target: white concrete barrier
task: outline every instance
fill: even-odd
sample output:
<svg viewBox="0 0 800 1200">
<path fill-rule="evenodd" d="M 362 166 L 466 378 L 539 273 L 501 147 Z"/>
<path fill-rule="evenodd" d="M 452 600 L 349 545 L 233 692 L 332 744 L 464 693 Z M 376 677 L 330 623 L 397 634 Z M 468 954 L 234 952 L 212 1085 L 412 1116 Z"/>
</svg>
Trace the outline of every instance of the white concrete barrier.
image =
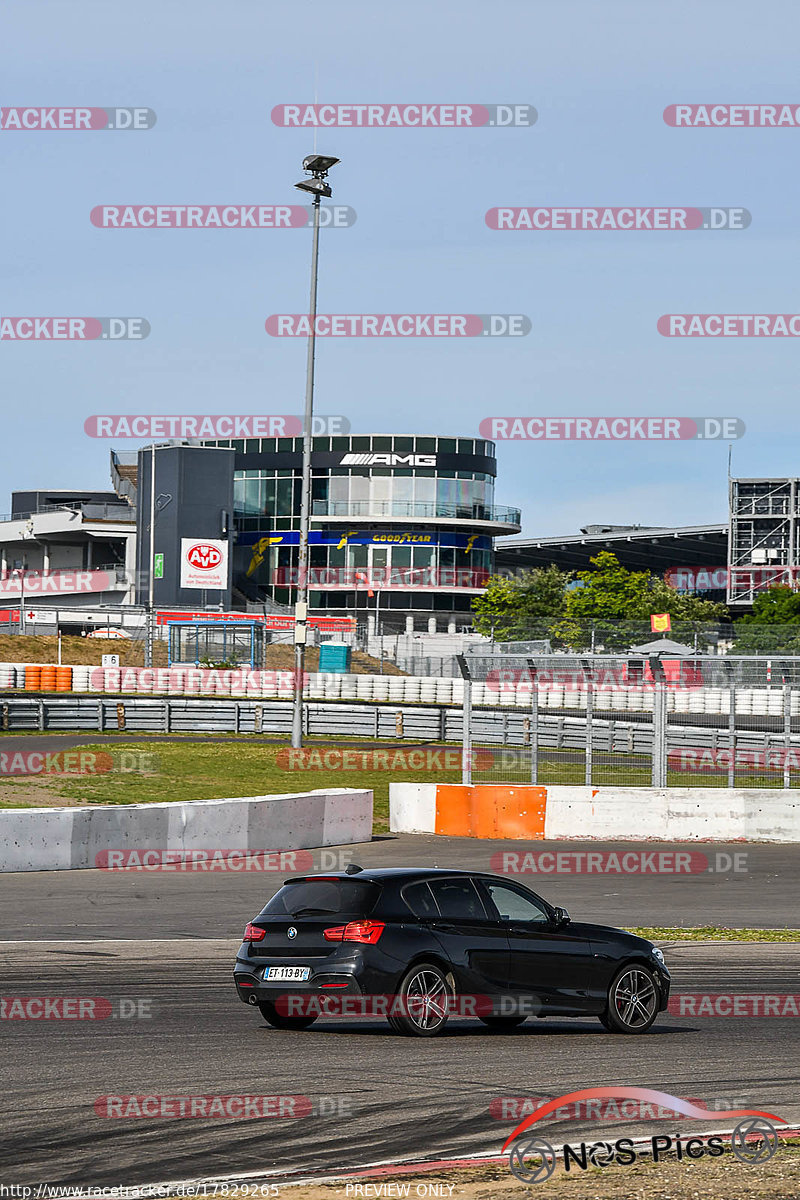
<svg viewBox="0 0 800 1200">
<path fill-rule="evenodd" d="M 537 792 L 546 792 L 543 831 L 543 840 L 695 841 L 800 843 L 800 790 L 767 789 L 606 787 L 539 785 Z M 398 833 L 432 833 L 437 831 L 437 784 L 390 783 L 390 831 Z M 497 793 L 497 785 L 488 785 L 485 803 L 497 803 L 490 787 Z M 477 803 L 481 803 L 481 784 L 475 785 Z M 515 791 L 524 792 L 524 786 L 514 785 Z"/>
<path fill-rule="evenodd" d="M 594 839 L 684 841 L 708 840 L 721 842 L 742 841 L 800 842 L 800 797 L 797 790 L 769 789 L 688 788 L 588 787 L 548 786 L 544 837 L 554 840 L 588 838 Z"/>
<path fill-rule="evenodd" d="M 390 783 L 390 831 L 401 833 L 416 833 L 435 832 L 436 802 L 436 783 Z"/>
<path fill-rule="evenodd" d="M 372 835 L 373 791 L 339 788 L 291 794 L 151 804 L 0 810 L 0 872 L 94 868 L 108 862 L 102 856 L 111 850 L 170 851 L 215 850 L 263 851 L 296 850 L 368 842 Z"/>
</svg>

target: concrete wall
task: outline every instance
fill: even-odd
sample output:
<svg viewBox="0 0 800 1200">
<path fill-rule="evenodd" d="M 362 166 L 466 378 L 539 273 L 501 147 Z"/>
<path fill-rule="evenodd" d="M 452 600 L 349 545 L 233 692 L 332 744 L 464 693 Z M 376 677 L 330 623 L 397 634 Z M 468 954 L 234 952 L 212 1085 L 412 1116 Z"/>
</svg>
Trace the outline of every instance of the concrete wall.
<svg viewBox="0 0 800 1200">
<path fill-rule="evenodd" d="M 390 784 L 390 829 L 394 832 L 435 832 L 458 836 L 518 837 L 532 840 L 597 839 L 615 840 L 800 842 L 800 793 L 796 790 L 765 789 L 596 787 L 570 786 L 473 785 L 462 789 L 463 801 L 459 811 L 457 790 L 443 784 Z M 515 830 L 508 811 L 511 802 L 531 813 L 541 805 L 544 792 L 544 821 Z M 476 822 L 476 813 L 483 813 L 480 822 Z"/>
<path fill-rule="evenodd" d="M 373 794 L 370 790 L 326 789 L 305 793 L 156 804 L 0 810 L 0 871 L 31 871 L 90 868 L 97 865 L 97 856 L 108 850 L 294 850 L 368 842 L 372 833 Z"/>
<path fill-rule="evenodd" d="M 394 832 L 415 833 L 435 832 L 436 822 L 436 784 L 422 783 L 390 783 L 390 830 Z"/>
</svg>

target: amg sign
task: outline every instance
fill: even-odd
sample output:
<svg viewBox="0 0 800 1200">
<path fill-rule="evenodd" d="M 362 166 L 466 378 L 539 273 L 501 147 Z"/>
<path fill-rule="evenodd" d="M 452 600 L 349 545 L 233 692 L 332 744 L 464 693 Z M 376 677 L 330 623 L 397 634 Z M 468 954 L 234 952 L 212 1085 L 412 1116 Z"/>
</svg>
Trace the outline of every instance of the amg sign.
<svg viewBox="0 0 800 1200">
<path fill-rule="evenodd" d="M 435 467 L 437 462 L 437 456 L 433 454 L 368 453 L 345 453 L 340 460 L 340 465 L 363 466 L 370 466 L 374 465 L 383 466 L 418 467 Z"/>
</svg>

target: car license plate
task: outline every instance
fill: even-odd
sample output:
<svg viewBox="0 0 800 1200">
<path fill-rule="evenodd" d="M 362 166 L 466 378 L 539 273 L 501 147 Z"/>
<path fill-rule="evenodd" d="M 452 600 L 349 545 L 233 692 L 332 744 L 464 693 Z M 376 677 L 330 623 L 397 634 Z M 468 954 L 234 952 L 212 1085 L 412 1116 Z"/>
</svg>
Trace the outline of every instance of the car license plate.
<svg viewBox="0 0 800 1200">
<path fill-rule="evenodd" d="M 265 978 L 269 981 L 306 981 L 309 979 L 311 967 L 307 966 L 292 965 L 290 966 L 276 966 L 268 967 L 265 974 Z"/>
</svg>

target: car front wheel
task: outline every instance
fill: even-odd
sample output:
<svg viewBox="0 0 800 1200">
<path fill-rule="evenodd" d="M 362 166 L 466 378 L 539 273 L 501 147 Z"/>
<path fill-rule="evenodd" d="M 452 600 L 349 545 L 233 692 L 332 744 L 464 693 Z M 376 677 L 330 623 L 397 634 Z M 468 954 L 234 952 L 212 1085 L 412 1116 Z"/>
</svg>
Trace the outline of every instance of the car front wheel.
<svg viewBox="0 0 800 1200">
<path fill-rule="evenodd" d="M 435 1036 L 443 1030 L 448 1018 L 453 993 L 452 984 L 438 967 L 429 963 L 419 963 L 410 969 L 402 980 L 398 989 L 398 1011 L 389 1016 L 389 1024 L 395 1032 L 408 1036 L 425 1037 Z"/>
<path fill-rule="evenodd" d="M 649 1029 L 658 1013 L 659 995 L 655 979 L 651 971 L 645 967 L 637 965 L 629 965 L 622 968 L 616 975 L 609 988 L 607 1009 L 599 1019 L 610 1032 L 629 1034 L 640 1034 Z"/>
</svg>

